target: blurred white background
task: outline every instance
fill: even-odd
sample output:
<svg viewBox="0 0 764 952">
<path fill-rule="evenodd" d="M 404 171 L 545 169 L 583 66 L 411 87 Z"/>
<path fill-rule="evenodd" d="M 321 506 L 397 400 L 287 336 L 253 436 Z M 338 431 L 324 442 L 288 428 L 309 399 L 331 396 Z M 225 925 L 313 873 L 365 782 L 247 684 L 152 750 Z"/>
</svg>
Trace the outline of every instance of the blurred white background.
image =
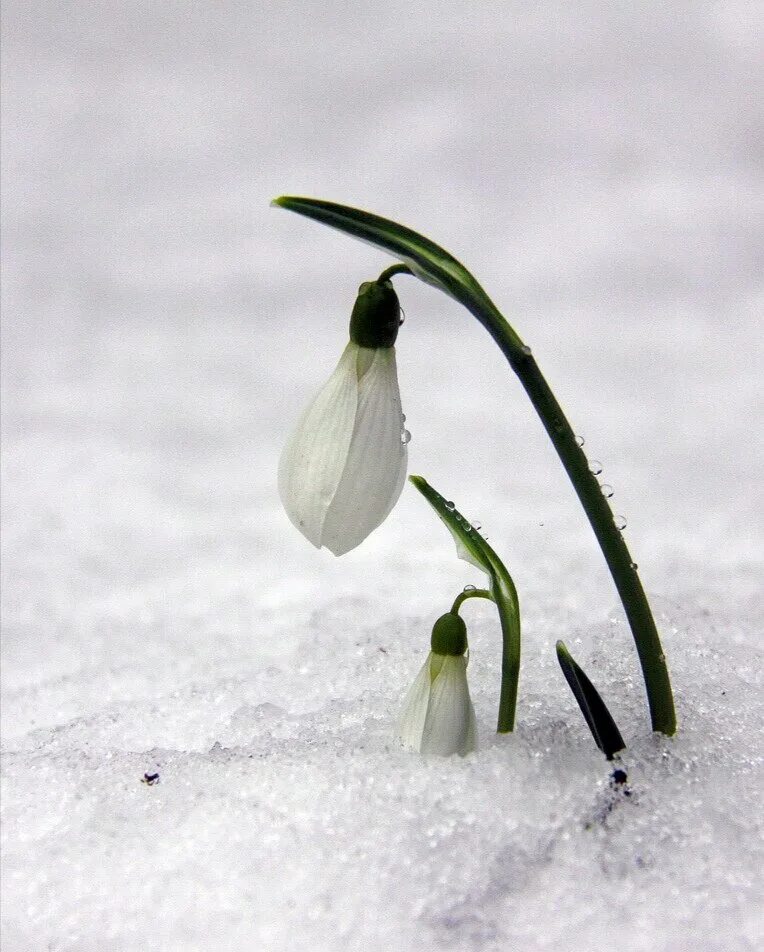
<svg viewBox="0 0 764 952">
<path fill-rule="evenodd" d="M 10 2 L 3 13 L 3 721 L 15 786 L 31 767 L 27 755 L 76 723 L 85 726 L 66 748 L 74 758 L 52 786 L 53 803 L 88 770 L 74 755 L 102 742 L 109 751 L 205 750 L 220 737 L 220 719 L 244 702 L 274 701 L 295 712 L 306 686 L 287 675 L 315 659 L 329 628 L 339 667 L 361 631 L 378 625 L 400 656 L 399 681 L 369 680 L 396 703 L 427 644 L 429 625 L 469 577 L 441 527 L 412 489 L 368 543 L 340 560 L 314 550 L 293 530 L 279 506 L 274 477 L 281 445 L 302 406 L 329 374 L 344 346 L 355 289 L 390 263 L 385 255 L 268 205 L 278 193 L 305 194 L 363 207 L 408 224 L 446 247 L 470 268 L 529 345 L 592 457 L 601 461 L 646 586 L 656 599 L 686 723 L 700 676 L 682 638 L 681 618 L 712 618 L 697 637 L 721 650 L 755 645 L 755 608 L 762 547 L 759 521 L 761 238 L 761 8 L 753 2 L 601 3 L 276 2 Z M 581 728 L 564 684 L 548 666 L 554 639 L 577 637 L 584 660 L 621 615 L 600 553 L 533 410 L 487 335 L 466 312 L 431 288 L 404 277 L 396 280 L 407 319 L 397 343 L 403 402 L 411 432 L 410 465 L 479 521 L 517 579 L 526 618 L 525 684 L 549 696 L 547 711 Z M 46 836 L 33 817 L 49 816 L 35 797 L 35 813 L 11 812 L 7 921 L 12 947 L 95 948 L 105 920 L 115 929 L 112 948 L 132 948 L 138 932 L 118 932 L 119 914 L 89 909 L 74 886 L 56 912 L 19 839 Z M 621 624 L 612 650 L 622 652 L 627 695 L 611 699 L 624 718 L 643 717 L 630 636 Z M 258 936 L 264 949 L 282 949 L 292 921 L 283 909 Z M 192 948 L 210 937 L 203 915 L 184 940 L 170 925 L 164 948 Z M 285 673 L 280 702 L 251 688 L 268 665 Z M 498 943 L 516 936 L 496 912 L 492 934 Z M 462 947 L 491 948 L 491 939 L 458 934 Z M 222 927 L 220 948 L 238 948 L 238 934 Z M 381 891 L 394 916 L 418 916 Z M 321 936 L 304 927 L 305 948 L 323 948 Z M 252 878 L 231 899 L 240 916 Z M 495 683 L 486 679 L 484 691 L 488 727 Z M 142 916 L 158 910 L 144 895 L 134 902 Z M 335 948 L 362 947 L 351 929 Z M 104 742 L 103 717 L 117 726 Z"/>
</svg>

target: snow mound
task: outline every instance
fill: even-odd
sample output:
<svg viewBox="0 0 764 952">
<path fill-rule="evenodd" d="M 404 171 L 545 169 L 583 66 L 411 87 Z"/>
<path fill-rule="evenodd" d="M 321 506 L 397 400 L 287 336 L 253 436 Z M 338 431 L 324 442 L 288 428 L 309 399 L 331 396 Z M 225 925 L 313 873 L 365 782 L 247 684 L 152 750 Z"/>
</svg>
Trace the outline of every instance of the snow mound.
<svg viewBox="0 0 764 952">
<path fill-rule="evenodd" d="M 392 740 L 395 714 L 418 661 L 410 649 L 415 632 L 425 653 L 429 619 L 365 626 L 362 601 L 348 598 L 315 615 L 295 654 L 245 677 L 224 677 L 129 702 L 115 702 L 60 725 L 22 733 L 7 744 L 3 759 L 5 935 L 8 949 L 140 949 L 389 950 L 595 949 L 610 946 L 636 950 L 755 949 L 759 925 L 754 895 L 762 858 L 755 739 L 757 671 L 743 630 L 727 630 L 723 664 L 710 613 L 662 615 L 677 631 L 668 637 L 683 729 L 674 740 L 648 734 L 639 690 L 623 661 L 622 626 L 608 624 L 594 639 L 600 648 L 582 659 L 606 696 L 619 699 L 619 719 L 630 744 L 619 766 L 629 777 L 621 784 L 594 746 L 555 665 L 556 622 L 536 633 L 536 673 L 527 672 L 517 734 L 498 738 L 492 731 L 498 681 L 497 625 L 487 612 L 472 623 L 471 685 L 481 726 L 481 750 L 465 758 L 423 759 L 400 750 Z"/>
</svg>

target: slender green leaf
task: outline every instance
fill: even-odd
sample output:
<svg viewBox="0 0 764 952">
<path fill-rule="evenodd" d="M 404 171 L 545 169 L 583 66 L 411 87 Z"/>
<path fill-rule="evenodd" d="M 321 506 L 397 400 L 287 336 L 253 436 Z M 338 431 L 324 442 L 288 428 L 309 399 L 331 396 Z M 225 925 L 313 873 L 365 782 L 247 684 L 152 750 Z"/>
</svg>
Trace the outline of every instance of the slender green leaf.
<svg viewBox="0 0 764 952">
<path fill-rule="evenodd" d="M 598 747 L 606 756 L 608 760 L 612 760 L 614 754 L 626 747 L 625 743 L 613 718 L 601 697 L 585 673 L 571 656 L 562 640 L 556 643 L 557 658 L 564 675 L 576 699 Z"/>
<path fill-rule="evenodd" d="M 323 200 L 292 196 L 282 196 L 273 200 L 272 205 L 292 211 L 334 228 L 386 251 L 406 263 L 414 274 L 422 280 L 439 288 L 463 304 L 488 326 L 492 322 L 499 322 L 511 345 L 519 349 L 522 343 L 500 314 L 498 310 L 472 274 L 447 251 L 426 237 L 407 227 L 385 218 L 362 210 Z"/>
<path fill-rule="evenodd" d="M 490 590 L 498 610 L 503 637 L 502 682 L 497 730 L 501 733 L 511 731 L 514 726 L 519 671 L 521 638 L 519 603 L 516 589 L 512 578 L 501 560 L 485 539 L 456 508 L 454 504 L 439 493 L 421 476 L 411 475 L 408 479 L 426 499 L 449 530 L 455 542 L 458 556 L 474 565 L 486 573 L 490 581 Z"/>
<path fill-rule="evenodd" d="M 473 289 L 477 284 L 467 270 L 449 253 L 429 239 L 406 227 L 377 215 L 328 201 L 294 196 L 283 196 L 274 200 L 272 204 L 298 213 L 344 232 L 387 251 L 404 261 L 421 277 L 447 290 L 459 285 Z"/>
</svg>

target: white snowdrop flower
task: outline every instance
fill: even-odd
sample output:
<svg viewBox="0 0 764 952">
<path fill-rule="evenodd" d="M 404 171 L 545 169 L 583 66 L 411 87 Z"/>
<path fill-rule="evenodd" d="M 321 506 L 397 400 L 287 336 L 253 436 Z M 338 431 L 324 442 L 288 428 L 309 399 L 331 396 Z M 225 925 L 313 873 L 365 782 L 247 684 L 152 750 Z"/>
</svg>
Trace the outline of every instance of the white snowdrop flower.
<svg viewBox="0 0 764 952">
<path fill-rule="evenodd" d="M 400 321 L 400 307 L 390 281 L 363 283 L 351 317 L 349 341 L 333 374 L 303 414 L 282 453 L 279 466 L 279 492 L 285 511 L 296 528 L 316 547 L 326 546 L 337 557 L 358 546 L 389 514 L 402 492 L 407 472 L 407 435 L 404 431 L 394 344 Z"/>
<path fill-rule="evenodd" d="M 464 755 L 477 749 L 477 734 L 475 714 L 468 687 L 466 672 L 468 660 L 467 655 L 466 627 L 460 616 L 449 613 L 440 618 L 433 629 L 432 649 L 404 701 L 403 712 L 398 725 L 398 737 L 404 746 L 421 753 L 448 756 L 454 754 Z"/>
</svg>

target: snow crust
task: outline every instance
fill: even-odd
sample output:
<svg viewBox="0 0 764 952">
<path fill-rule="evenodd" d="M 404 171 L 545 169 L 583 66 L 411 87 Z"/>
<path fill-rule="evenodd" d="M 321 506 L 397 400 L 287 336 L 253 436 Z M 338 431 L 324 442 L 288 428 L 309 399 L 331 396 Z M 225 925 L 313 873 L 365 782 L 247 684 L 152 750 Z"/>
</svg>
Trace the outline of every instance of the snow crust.
<svg viewBox="0 0 764 952">
<path fill-rule="evenodd" d="M 245 6 L 14 5 L 4 10 L 5 167 L 11 186 L 3 207 L 2 950 L 300 952 L 619 950 L 737 952 L 761 947 L 761 606 L 759 327 L 762 298 L 756 246 L 755 9 L 745 4 L 525 6 L 369 3 L 350 8 L 292 3 Z M 514 575 L 523 608 L 524 650 L 517 733 L 497 738 L 499 627 L 488 603 L 469 602 L 470 681 L 482 746 L 467 758 L 425 759 L 399 750 L 392 737 L 403 696 L 426 656 L 431 626 L 465 584 L 481 582 L 413 488 L 362 547 L 339 560 L 306 544 L 277 504 L 277 456 L 297 416 L 338 360 L 356 287 L 390 263 L 383 255 L 266 205 L 284 191 L 343 200 L 399 218 L 441 242 L 471 268 L 528 343 L 607 483 L 658 620 L 675 687 L 681 730 L 674 740 L 651 735 L 632 641 L 590 529 L 523 392 L 483 330 L 453 302 L 413 279 L 395 279 L 407 317 L 396 348 L 412 466 L 481 526 Z M 595 747 L 553 656 L 560 636 L 603 694 L 627 742 L 621 785 Z"/>
</svg>

